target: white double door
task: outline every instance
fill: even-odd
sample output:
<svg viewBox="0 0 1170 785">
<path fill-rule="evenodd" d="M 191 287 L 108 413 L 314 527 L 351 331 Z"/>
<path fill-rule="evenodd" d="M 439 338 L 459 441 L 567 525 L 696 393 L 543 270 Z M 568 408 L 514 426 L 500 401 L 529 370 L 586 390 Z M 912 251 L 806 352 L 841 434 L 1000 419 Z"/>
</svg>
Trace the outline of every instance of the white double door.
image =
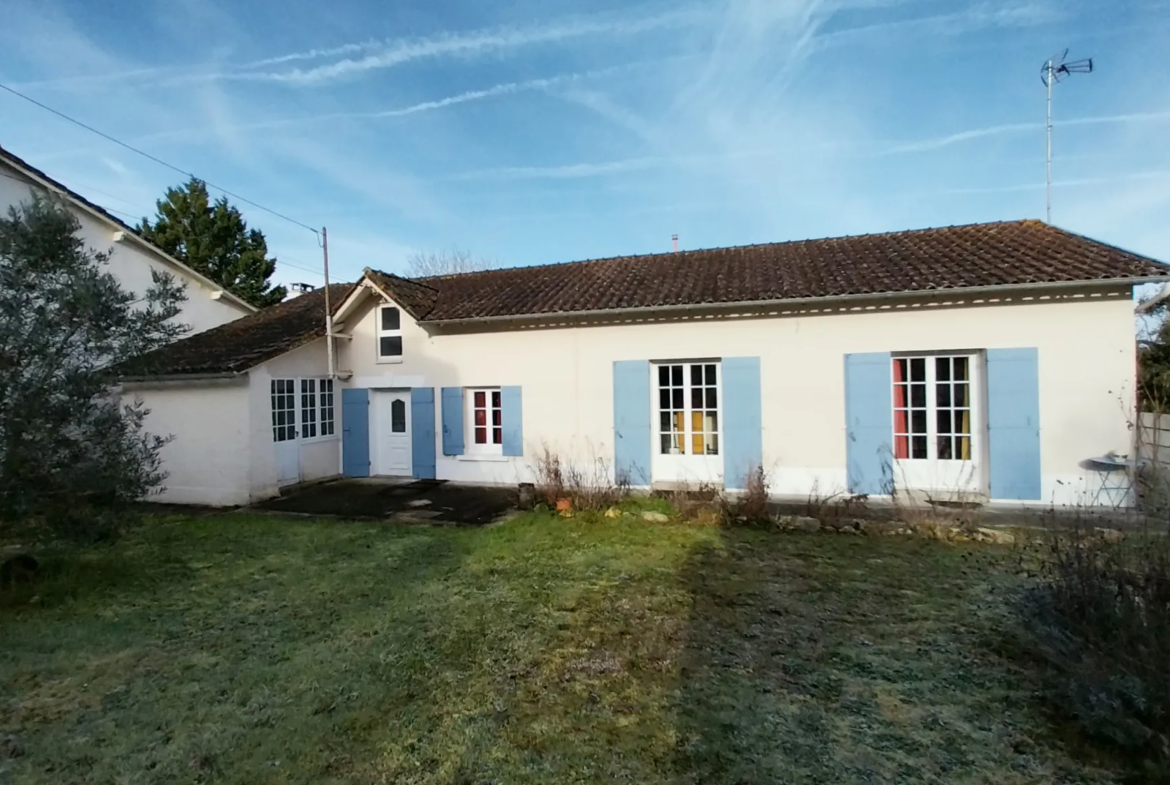
<svg viewBox="0 0 1170 785">
<path fill-rule="evenodd" d="M 894 449 L 894 489 L 929 492 L 931 498 L 956 501 L 967 495 L 981 493 L 985 486 L 980 457 L 983 446 L 983 431 L 980 355 L 957 355 L 897 356 L 893 359 Z"/>
<path fill-rule="evenodd" d="M 412 453 L 410 391 L 373 391 L 373 418 L 372 427 L 374 434 L 372 441 L 374 475 L 412 477 Z"/>
<path fill-rule="evenodd" d="M 651 456 L 652 482 L 694 485 L 705 484 L 720 485 L 723 481 L 722 409 L 721 368 L 719 361 L 666 362 L 652 365 L 653 430 Z"/>
</svg>

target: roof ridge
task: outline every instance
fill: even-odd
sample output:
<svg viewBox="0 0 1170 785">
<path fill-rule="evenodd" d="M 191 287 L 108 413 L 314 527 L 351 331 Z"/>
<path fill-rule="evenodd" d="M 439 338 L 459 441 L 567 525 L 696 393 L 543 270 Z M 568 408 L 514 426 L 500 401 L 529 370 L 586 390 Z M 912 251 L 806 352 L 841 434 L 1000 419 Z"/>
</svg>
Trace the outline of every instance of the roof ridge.
<svg viewBox="0 0 1170 785">
<path fill-rule="evenodd" d="M 416 278 L 399 275 L 394 273 L 390 273 L 369 267 L 365 267 L 363 273 L 375 273 L 379 275 L 403 281 L 412 284 L 422 286 L 432 291 L 437 295 L 440 291 L 427 283 L 428 280 L 438 280 L 445 276 L 432 276 Z"/>
<path fill-rule="evenodd" d="M 900 230 L 786 240 L 736 245 L 716 246 L 683 250 L 613 256 L 545 263 L 533 265 L 521 265 L 413 278 L 387 273 L 382 274 L 429 286 L 428 282 L 461 279 L 510 271 L 555 268 L 596 263 L 663 257 L 677 257 L 723 251 L 744 250 L 764 247 L 789 246 L 801 244 L 873 239 L 961 229 L 1033 224 L 1048 225 L 1036 219 L 1015 219 L 997 221 L 968 223 Z"/>
</svg>

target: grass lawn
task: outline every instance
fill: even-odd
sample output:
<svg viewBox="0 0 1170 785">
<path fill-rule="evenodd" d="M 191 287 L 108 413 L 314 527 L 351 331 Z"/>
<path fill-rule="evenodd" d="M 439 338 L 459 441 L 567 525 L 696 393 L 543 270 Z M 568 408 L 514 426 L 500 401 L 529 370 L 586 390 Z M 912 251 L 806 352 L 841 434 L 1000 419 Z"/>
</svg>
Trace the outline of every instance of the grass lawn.
<svg viewBox="0 0 1170 785">
<path fill-rule="evenodd" d="M 156 521 L 110 546 L 45 560 L 48 575 L 38 586 L 0 593 L 0 737 L 13 733 L 25 754 L 0 761 L 0 782 L 41 783 L 92 782 L 714 783 L 797 782 L 1014 783 L 1110 781 L 1110 773 L 1071 758 L 1033 702 L 1033 679 L 996 656 L 987 645 L 988 584 L 1004 578 L 1008 557 L 999 551 L 899 538 L 785 535 L 630 520 L 591 522 L 531 516 L 486 529 L 403 527 L 232 514 Z"/>
</svg>

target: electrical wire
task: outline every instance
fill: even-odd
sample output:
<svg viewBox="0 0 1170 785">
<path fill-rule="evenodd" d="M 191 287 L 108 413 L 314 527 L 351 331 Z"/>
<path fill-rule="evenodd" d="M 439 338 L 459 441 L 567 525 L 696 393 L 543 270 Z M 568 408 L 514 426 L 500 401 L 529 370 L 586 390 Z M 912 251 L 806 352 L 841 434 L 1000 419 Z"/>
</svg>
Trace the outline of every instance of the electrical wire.
<svg viewBox="0 0 1170 785">
<path fill-rule="evenodd" d="M 277 259 L 277 263 L 283 265 L 321 276 L 323 275 L 322 271 L 306 266 L 301 266 L 307 264 L 300 260 L 292 260 L 297 263 L 286 261 L 287 257 L 280 255 Z M 111 213 L 115 213 L 126 217 L 132 220 L 138 220 L 141 216 L 112 208 L 103 205 L 101 209 Z M 2 172 L 0 172 L 0 176 L 22 183 L 28 183 L 24 178 L 19 177 Z M 111 194 L 105 194 L 114 198 Z M 97 191 L 99 194 L 104 192 Z"/>
<path fill-rule="evenodd" d="M 239 201 L 314 233 L 320 242 L 319 230 L 242 196 L 201 178 L 194 174 L 120 140 L 20 92 L 0 82 L 1 89 L 67 121 L 167 168 L 191 178 L 199 179 L 207 185 Z"/>
</svg>

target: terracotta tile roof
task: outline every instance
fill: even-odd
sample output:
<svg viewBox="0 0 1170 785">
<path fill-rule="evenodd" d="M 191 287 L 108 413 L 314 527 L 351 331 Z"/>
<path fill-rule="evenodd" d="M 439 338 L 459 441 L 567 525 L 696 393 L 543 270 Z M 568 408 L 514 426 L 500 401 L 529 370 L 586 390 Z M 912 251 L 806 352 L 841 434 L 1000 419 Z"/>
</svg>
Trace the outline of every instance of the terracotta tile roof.
<svg viewBox="0 0 1170 785">
<path fill-rule="evenodd" d="M 325 330 L 325 291 L 324 287 L 264 309 L 257 313 L 185 338 L 147 355 L 126 370 L 127 378 L 194 375 L 241 372 L 324 336 Z M 330 305 L 335 311 L 354 289 L 354 284 L 335 284 L 330 287 Z"/>
<path fill-rule="evenodd" d="M 371 271 L 371 277 L 417 319 L 434 322 L 477 318 L 564 314 L 636 308 L 792 300 L 1073 282 L 1125 282 L 1170 276 L 1170 266 L 1033 220 L 868 235 L 596 260 L 410 280 Z"/>
<path fill-rule="evenodd" d="M 366 268 L 365 273 L 367 278 L 385 294 L 389 296 L 416 319 L 420 320 L 433 309 L 439 294 L 438 290 L 418 279 L 411 279 Z"/>
<path fill-rule="evenodd" d="M 1125 284 L 1152 279 L 1170 279 L 1170 266 L 1032 220 L 828 239 L 618 258 L 417 279 L 366 270 L 366 278 L 421 322 L 495 317 L 552 315 L 634 308 L 835 298 L 845 296 L 1084 282 Z M 152 353 L 134 375 L 154 376 L 241 372 L 324 335 L 324 293 L 321 289 L 176 343 Z M 335 311 L 353 290 L 353 284 L 331 286 L 331 300 Z"/>
</svg>

